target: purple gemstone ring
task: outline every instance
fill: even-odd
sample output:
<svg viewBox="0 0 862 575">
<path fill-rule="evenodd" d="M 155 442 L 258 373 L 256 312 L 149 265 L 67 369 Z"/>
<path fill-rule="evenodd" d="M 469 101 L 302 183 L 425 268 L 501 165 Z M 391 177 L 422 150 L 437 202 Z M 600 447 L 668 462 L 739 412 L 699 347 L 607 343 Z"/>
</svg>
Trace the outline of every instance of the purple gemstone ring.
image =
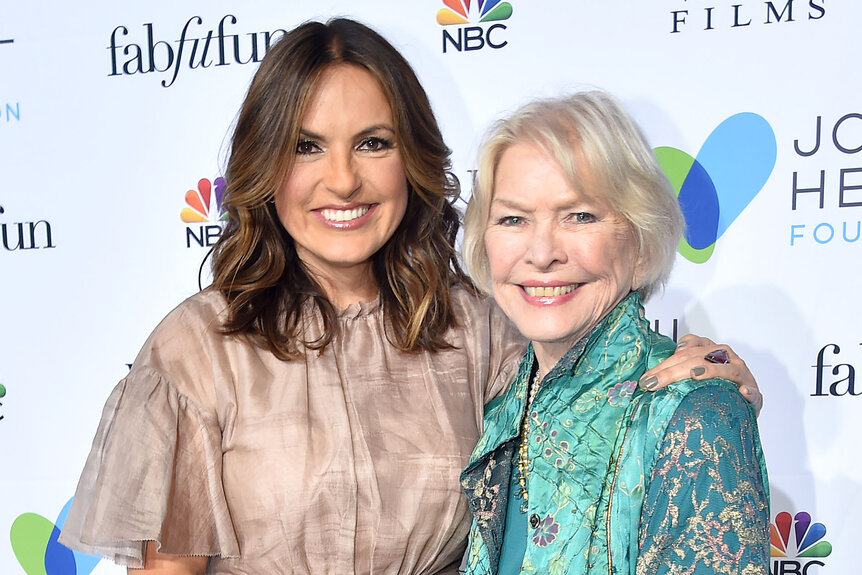
<svg viewBox="0 0 862 575">
<path fill-rule="evenodd" d="M 717 349 L 705 355 L 703 358 L 712 363 L 719 364 L 727 364 L 731 362 L 726 349 Z"/>
</svg>

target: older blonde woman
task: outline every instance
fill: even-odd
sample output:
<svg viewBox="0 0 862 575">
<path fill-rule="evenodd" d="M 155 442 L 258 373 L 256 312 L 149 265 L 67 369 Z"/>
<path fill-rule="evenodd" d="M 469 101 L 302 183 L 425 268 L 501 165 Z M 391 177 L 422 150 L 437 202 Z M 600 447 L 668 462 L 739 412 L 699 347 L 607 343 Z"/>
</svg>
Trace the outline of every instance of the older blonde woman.
<svg viewBox="0 0 862 575">
<path fill-rule="evenodd" d="M 595 91 L 564 98 L 530 103 L 493 128 L 481 151 L 479 179 L 467 213 L 465 243 L 466 266 L 478 284 L 491 291 L 499 306 L 531 342 L 511 388 L 486 408 L 484 431 L 461 478 L 474 517 L 466 561 L 468 573 L 679 573 L 768 574 L 768 482 L 753 410 L 726 379 L 689 380 L 649 394 L 635 385 L 647 370 L 674 352 L 673 341 L 651 330 L 641 303 L 661 286 L 669 275 L 684 222 L 676 199 L 637 126 L 611 97 Z"/>
</svg>

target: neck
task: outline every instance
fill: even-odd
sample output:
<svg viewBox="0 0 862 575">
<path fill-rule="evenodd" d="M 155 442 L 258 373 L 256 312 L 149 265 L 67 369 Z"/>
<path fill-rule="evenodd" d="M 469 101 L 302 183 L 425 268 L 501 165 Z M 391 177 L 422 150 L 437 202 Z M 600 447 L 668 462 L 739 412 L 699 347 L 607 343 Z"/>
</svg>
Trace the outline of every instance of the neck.
<svg viewBox="0 0 862 575">
<path fill-rule="evenodd" d="M 538 372 L 541 379 L 545 376 L 581 338 L 583 336 L 560 342 L 543 342 L 533 341 L 532 344 L 536 359 L 538 363 Z"/>
<path fill-rule="evenodd" d="M 328 300 L 338 309 L 343 309 L 357 303 L 371 301 L 379 295 L 379 288 L 373 274 L 371 263 L 365 265 L 339 269 L 330 269 L 325 271 L 306 266 L 308 273 L 317 281 L 324 291 Z"/>
<path fill-rule="evenodd" d="M 563 356 L 568 348 L 561 353 L 556 350 L 548 350 L 545 343 L 532 341 L 532 343 L 538 366 L 538 375 L 539 379 L 543 379 L 546 374 L 556 365 Z"/>
</svg>

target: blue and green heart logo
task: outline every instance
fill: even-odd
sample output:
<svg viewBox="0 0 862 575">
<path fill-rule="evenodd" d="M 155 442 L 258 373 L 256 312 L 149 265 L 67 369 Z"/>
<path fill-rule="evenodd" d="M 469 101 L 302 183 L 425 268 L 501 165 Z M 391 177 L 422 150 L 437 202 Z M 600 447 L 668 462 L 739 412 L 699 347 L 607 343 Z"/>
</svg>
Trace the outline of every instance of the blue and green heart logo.
<svg viewBox="0 0 862 575">
<path fill-rule="evenodd" d="M 753 113 L 739 113 L 728 118 L 718 125 L 707 138 L 696 157 L 674 147 L 659 147 L 654 149 L 657 160 L 676 191 L 686 223 L 686 231 L 679 245 L 679 253 L 694 263 L 704 263 L 711 257 L 716 243 L 765 185 L 775 166 L 777 155 L 777 144 L 773 130 L 765 118 Z"/>
<path fill-rule="evenodd" d="M 25 513 L 16 518 L 11 527 L 10 538 L 14 554 L 27 575 L 89 575 L 102 558 L 71 550 L 59 543 L 58 538 L 67 516 L 72 502 L 71 498 L 63 508 L 55 523 L 37 513 Z"/>
</svg>

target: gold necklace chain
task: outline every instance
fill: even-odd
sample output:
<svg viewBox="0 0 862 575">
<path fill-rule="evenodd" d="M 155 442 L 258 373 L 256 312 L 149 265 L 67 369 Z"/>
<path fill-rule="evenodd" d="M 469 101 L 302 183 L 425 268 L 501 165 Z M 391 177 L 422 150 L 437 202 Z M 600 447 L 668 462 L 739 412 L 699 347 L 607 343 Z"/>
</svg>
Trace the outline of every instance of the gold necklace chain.
<svg viewBox="0 0 862 575">
<path fill-rule="evenodd" d="M 529 470 L 531 461 L 528 453 L 530 412 L 536 394 L 541 382 L 541 377 L 538 369 L 528 389 L 528 399 L 525 413 L 522 421 L 521 432 L 521 440 L 518 452 L 517 464 L 518 474 L 518 481 L 521 488 L 521 493 L 524 501 L 528 501 L 528 494 L 527 483 L 529 479 Z"/>
</svg>

